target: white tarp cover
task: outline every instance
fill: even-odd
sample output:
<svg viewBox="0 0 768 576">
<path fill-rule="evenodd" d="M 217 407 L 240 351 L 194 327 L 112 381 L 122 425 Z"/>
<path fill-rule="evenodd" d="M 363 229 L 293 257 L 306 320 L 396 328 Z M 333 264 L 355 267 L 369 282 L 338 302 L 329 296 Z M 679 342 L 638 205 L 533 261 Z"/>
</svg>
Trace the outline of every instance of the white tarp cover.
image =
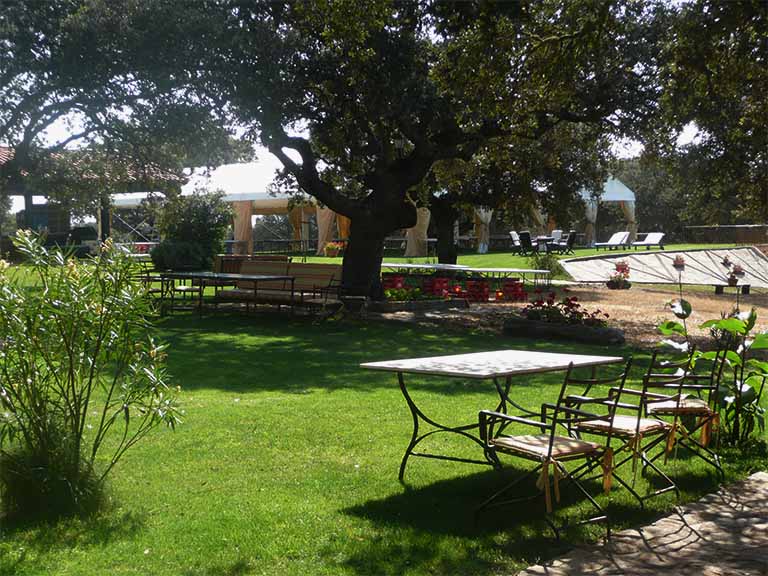
<svg viewBox="0 0 768 576">
<path fill-rule="evenodd" d="M 630 270 L 629 281 L 633 283 L 668 284 L 677 284 L 680 279 L 684 284 L 707 285 L 722 285 L 727 284 L 730 268 L 722 263 L 726 256 L 731 263 L 741 265 L 746 274 L 739 280 L 739 285 L 749 285 L 753 287 L 768 288 L 768 257 L 754 247 L 726 249 L 709 249 L 680 251 L 626 252 L 610 256 L 574 258 L 559 261 L 564 268 L 577 282 L 606 282 L 615 269 L 616 262 L 622 260 L 629 264 Z M 685 267 L 681 274 L 672 264 L 676 255 L 682 255 L 685 260 Z"/>
<path fill-rule="evenodd" d="M 616 178 L 610 177 L 604 184 L 599 200 L 603 202 L 614 202 L 629 201 L 633 202 L 636 200 L 634 192 L 630 189 L 622 182 Z M 591 198 L 593 191 L 582 188 L 579 192 L 582 197 L 586 200 Z"/>
</svg>

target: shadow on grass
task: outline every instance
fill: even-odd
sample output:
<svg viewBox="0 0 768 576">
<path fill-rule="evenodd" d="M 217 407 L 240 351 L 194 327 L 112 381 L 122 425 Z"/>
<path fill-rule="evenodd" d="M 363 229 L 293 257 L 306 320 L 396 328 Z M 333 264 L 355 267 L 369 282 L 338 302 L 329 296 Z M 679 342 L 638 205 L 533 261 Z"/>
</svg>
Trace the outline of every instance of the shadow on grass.
<svg viewBox="0 0 768 576">
<path fill-rule="evenodd" d="M 381 537 L 370 541 L 351 543 L 346 564 L 358 574 L 401 574 L 409 570 L 419 573 L 459 574 L 468 573 L 496 573 L 562 554 L 574 543 L 588 541 L 605 533 L 601 527 L 575 527 L 567 531 L 565 539 L 558 542 L 545 522 L 543 499 L 532 478 L 519 484 L 517 496 L 532 498 L 519 502 L 478 512 L 474 511 L 487 497 L 531 469 L 506 467 L 502 472 L 490 471 L 442 481 L 418 488 L 405 488 L 404 492 L 379 500 L 374 500 L 343 510 L 345 514 L 360 518 L 379 526 Z M 557 507 L 558 522 L 585 517 L 592 512 L 576 496 L 577 490 L 572 486 L 564 486 L 561 503 Z M 474 545 L 452 545 L 457 538 L 473 541 Z M 599 491 L 600 483 L 588 483 L 590 492 Z"/>
<path fill-rule="evenodd" d="M 120 514 L 113 514 L 108 510 L 96 515 L 83 518 L 72 518 L 34 524 L 20 522 L 0 524 L 0 534 L 3 540 L 10 538 L 23 541 L 26 545 L 18 551 L 14 559 L 8 555 L 0 556 L 0 576 L 14 576 L 22 565 L 33 563 L 35 557 L 44 555 L 56 549 L 79 549 L 104 546 L 119 540 L 129 540 L 142 530 L 146 523 L 146 512 L 127 511 Z"/>
<path fill-rule="evenodd" d="M 361 362 L 413 357 L 442 355 L 512 348 L 578 353 L 606 353 L 606 348 L 566 343 L 501 339 L 495 335 L 467 332 L 438 331 L 400 323 L 348 321 L 329 321 L 318 324 L 306 318 L 277 313 L 240 314 L 221 312 L 200 317 L 196 314 L 177 314 L 159 321 L 160 337 L 169 344 L 168 367 L 186 390 L 214 388 L 228 391 L 271 390 L 285 392 L 301 392 L 309 388 L 322 388 L 329 391 L 350 388 L 366 391 L 397 386 L 394 373 L 366 371 L 358 367 Z M 562 374 L 555 373 L 524 380 L 535 385 L 560 381 Z M 473 391 L 472 386 L 441 386 L 441 392 L 456 394 Z M 423 379 L 410 378 L 409 389 L 422 386 Z M 610 353 L 629 354 L 628 348 L 617 348 Z M 424 385 L 433 389 L 435 378 Z"/>
</svg>

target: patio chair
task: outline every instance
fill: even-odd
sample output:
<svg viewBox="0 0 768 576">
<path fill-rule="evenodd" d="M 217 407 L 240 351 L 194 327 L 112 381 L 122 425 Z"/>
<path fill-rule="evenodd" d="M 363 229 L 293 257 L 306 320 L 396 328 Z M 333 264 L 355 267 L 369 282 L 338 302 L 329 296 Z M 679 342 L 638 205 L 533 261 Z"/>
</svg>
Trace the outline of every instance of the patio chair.
<svg viewBox="0 0 768 576">
<path fill-rule="evenodd" d="M 649 393 L 647 389 L 652 382 L 659 381 L 666 385 L 673 385 L 685 378 L 690 362 L 690 357 L 681 363 L 665 363 L 657 362 L 655 353 L 644 379 L 644 386 L 642 390 L 636 390 L 625 388 L 611 388 L 608 392 L 608 398 L 616 403 L 617 412 L 610 428 L 606 422 L 599 420 L 583 422 L 574 426 L 573 431 L 578 438 L 585 434 L 601 436 L 611 436 L 620 444 L 613 452 L 612 476 L 635 497 L 643 509 L 645 500 L 674 490 L 679 499 L 679 491 L 674 481 L 647 456 L 648 452 L 668 439 L 673 430 L 673 425 L 658 418 L 644 417 L 645 399 Z M 635 482 L 639 461 L 642 465 L 644 471 L 649 466 L 664 481 L 664 485 L 642 496 L 635 489 Z M 578 407 L 604 401 L 604 398 L 594 398 L 588 395 L 592 385 L 605 382 L 585 380 L 586 388 L 583 394 L 566 397 L 567 406 Z M 632 475 L 631 483 L 619 473 L 627 463 L 631 463 Z M 675 369 L 675 374 L 657 373 L 661 366 L 665 369 Z"/>
<path fill-rule="evenodd" d="M 556 243 L 560 242 L 563 236 L 563 231 L 558 229 L 556 229 L 551 231 L 550 235 L 552 238 L 552 243 Z"/>
<path fill-rule="evenodd" d="M 562 255 L 567 254 L 574 254 L 573 248 L 576 240 L 576 230 L 571 230 L 558 242 L 548 244 L 548 251 L 553 252 L 557 252 Z"/>
<path fill-rule="evenodd" d="M 664 250 L 663 239 L 665 235 L 664 233 L 655 232 L 653 233 L 647 233 L 645 237 L 642 241 L 633 242 L 632 245 L 636 250 L 639 247 L 646 247 L 647 250 L 654 246 L 658 246 L 662 250 Z"/>
<path fill-rule="evenodd" d="M 512 251 L 518 253 L 522 250 L 521 246 L 520 237 L 516 231 L 511 231 L 509 232 L 512 244 Z"/>
<path fill-rule="evenodd" d="M 719 423 L 719 415 L 717 409 L 719 389 L 726 360 L 727 350 L 718 350 L 717 352 L 704 354 L 696 363 L 699 374 L 691 370 L 693 353 L 688 357 L 689 366 L 686 370 L 682 362 L 677 364 L 677 371 L 674 379 L 665 379 L 664 375 L 653 373 L 654 365 L 666 368 L 671 364 L 656 361 L 656 354 L 652 359 L 652 365 L 644 379 L 644 390 L 660 387 L 675 394 L 667 395 L 646 393 L 644 399 L 646 416 L 654 419 L 672 418 L 671 429 L 665 451 L 655 455 L 649 460 L 650 464 L 662 457 L 666 458 L 678 445 L 686 448 L 693 454 L 714 467 L 719 476 L 724 480 L 724 474 L 718 453 L 710 444 L 712 433 Z M 702 365 L 707 369 L 701 373 Z M 699 438 L 694 437 L 699 432 Z"/>
<path fill-rule="evenodd" d="M 579 423 L 599 421 L 607 423 L 608 431 L 612 429 L 616 406 L 620 398 L 620 392 L 614 401 L 606 397 L 590 406 L 593 411 L 568 406 L 566 402 L 566 391 L 569 385 L 584 382 L 573 378 L 573 363 L 568 369 L 555 404 L 541 404 L 541 421 L 485 410 L 479 412 L 479 431 L 488 459 L 498 465 L 500 454 L 510 455 L 537 463 L 534 468 L 492 495 L 478 507 L 477 511 L 530 499 L 529 497 L 500 498 L 526 479 L 537 476 L 536 487 L 543 493 L 545 512 L 544 518 L 559 540 L 561 530 L 567 528 L 565 524 L 558 526 L 555 521 L 553 501 L 560 502 L 560 481 L 569 480 L 597 511 L 597 515 L 578 521 L 574 525 L 596 522 L 605 522 L 610 537 L 610 529 L 607 514 L 582 484 L 581 480 L 594 469 L 601 467 L 604 472 L 603 488 L 607 492 L 610 488 L 612 451 L 610 446 L 611 436 L 609 431 L 604 443 L 589 441 L 567 435 L 559 435 L 559 431 L 566 433 Z M 601 380 L 600 382 L 613 384 L 617 390 L 622 390 L 631 360 L 617 377 Z M 511 435 L 505 432 L 513 423 L 537 429 L 538 434 L 519 434 Z M 565 462 L 582 461 L 573 470 L 567 470 Z"/>
<path fill-rule="evenodd" d="M 601 242 L 595 243 L 594 247 L 597 249 L 604 248 L 611 250 L 615 248 L 620 249 L 626 247 L 628 243 L 629 239 L 629 231 L 621 231 L 613 234 L 607 242 Z"/>
<path fill-rule="evenodd" d="M 532 254 L 536 251 L 532 243 L 531 235 L 529 231 L 522 231 L 519 233 L 520 247 L 520 253 L 523 255 L 528 255 Z"/>
</svg>

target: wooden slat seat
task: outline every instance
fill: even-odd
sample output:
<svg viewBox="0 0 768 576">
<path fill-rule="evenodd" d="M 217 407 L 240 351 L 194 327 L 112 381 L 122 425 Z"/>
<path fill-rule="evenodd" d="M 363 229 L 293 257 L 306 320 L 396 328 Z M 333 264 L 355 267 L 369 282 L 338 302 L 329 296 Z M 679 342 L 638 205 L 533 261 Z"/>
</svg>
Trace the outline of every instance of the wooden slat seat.
<svg viewBox="0 0 768 576">
<path fill-rule="evenodd" d="M 489 441 L 495 448 L 534 457 L 546 458 L 549 452 L 550 434 L 541 434 L 539 435 L 527 435 L 501 436 Z M 555 436 L 552 441 L 552 448 L 551 457 L 556 458 L 565 458 L 572 456 L 592 453 L 604 449 L 601 444 L 569 437 Z"/>
</svg>

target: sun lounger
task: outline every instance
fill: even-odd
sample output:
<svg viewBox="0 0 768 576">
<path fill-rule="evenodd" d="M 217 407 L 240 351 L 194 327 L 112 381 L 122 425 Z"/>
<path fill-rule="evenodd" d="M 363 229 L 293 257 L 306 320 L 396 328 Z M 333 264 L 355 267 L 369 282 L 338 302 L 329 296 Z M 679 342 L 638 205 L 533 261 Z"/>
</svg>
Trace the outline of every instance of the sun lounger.
<svg viewBox="0 0 768 576">
<path fill-rule="evenodd" d="M 634 242 L 633 241 L 632 245 L 636 250 L 638 246 L 639 247 L 645 247 L 648 249 L 653 246 L 657 246 L 661 249 L 664 250 L 663 239 L 666 234 L 657 232 L 655 233 L 647 233 L 645 237 L 642 241 Z"/>
<path fill-rule="evenodd" d="M 617 248 L 619 249 L 627 246 L 629 238 L 629 231 L 623 231 L 614 233 L 611 237 L 607 242 L 599 242 L 594 244 L 596 249 L 602 248 L 606 248 L 610 250 Z"/>
</svg>

